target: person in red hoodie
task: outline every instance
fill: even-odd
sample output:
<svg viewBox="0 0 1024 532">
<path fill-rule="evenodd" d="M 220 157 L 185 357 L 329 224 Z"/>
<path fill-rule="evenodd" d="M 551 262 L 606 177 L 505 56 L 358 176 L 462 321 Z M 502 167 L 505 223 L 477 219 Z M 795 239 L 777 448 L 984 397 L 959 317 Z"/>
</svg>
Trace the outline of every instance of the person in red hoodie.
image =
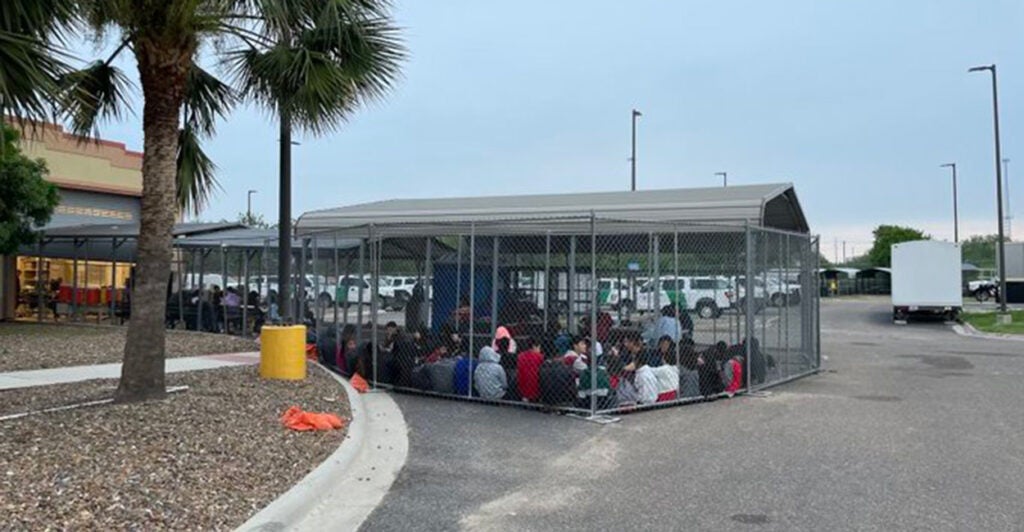
<svg viewBox="0 0 1024 532">
<path fill-rule="evenodd" d="M 743 387 L 743 368 L 744 356 L 737 355 L 726 361 L 726 367 L 722 369 L 726 376 L 730 377 L 726 383 L 725 392 L 730 395 L 734 394 Z"/>
<path fill-rule="evenodd" d="M 517 382 L 518 389 L 521 396 L 526 402 L 538 402 L 540 398 L 539 371 L 544 359 L 543 355 L 540 348 L 540 342 L 539 338 L 531 337 L 527 344 L 528 349 L 518 355 L 516 366 Z"/>
</svg>

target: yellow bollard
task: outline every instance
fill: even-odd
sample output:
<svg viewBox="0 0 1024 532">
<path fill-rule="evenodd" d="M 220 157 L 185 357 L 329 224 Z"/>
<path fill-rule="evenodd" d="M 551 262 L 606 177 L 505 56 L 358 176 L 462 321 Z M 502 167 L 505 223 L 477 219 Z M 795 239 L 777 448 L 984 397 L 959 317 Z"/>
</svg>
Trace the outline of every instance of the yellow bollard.
<svg viewBox="0 0 1024 532">
<path fill-rule="evenodd" d="M 305 379 L 306 375 L 305 341 L 306 337 L 306 327 L 302 325 L 294 326 L 264 326 L 261 331 L 260 368 L 260 376 L 267 379 L 300 380 Z"/>
</svg>

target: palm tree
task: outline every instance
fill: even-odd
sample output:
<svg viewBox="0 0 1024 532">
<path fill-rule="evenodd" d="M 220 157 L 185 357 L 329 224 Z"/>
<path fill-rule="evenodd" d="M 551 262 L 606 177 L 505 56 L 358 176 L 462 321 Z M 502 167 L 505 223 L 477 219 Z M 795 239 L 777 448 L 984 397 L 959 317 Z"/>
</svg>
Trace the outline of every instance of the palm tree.
<svg viewBox="0 0 1024 532">
<path fill-rule="evenodd" d="M 384 0 L 3 0 L 0 17 L 0 95 L 17 116 L 40 116 L 42 102 L 52 100 L 77 134 L 93 134 L 99 121 L 122 115 L 130 82 L 113 63 L 122 52 L 134 54 L 143 98 L 143 187 L 132 317 L 128 329 L 121 379 L 116 396 L 120 402 L 162 397 L 164 393 L 164 338 L 165 291 L 172 257 L 172 231 L 179 205 L 198 210 L 213 188 L 213 164 L 200 148 L 200 138 L 211 135 L 217 119 L 227 113 L 237 96 L 249 98 L 287 118 L 281 125 L 294 123 L 315 134 L 332 130 L 363 102 L 385 95 L 396 75 L 404 51 Z M 63 35 L 87 30 L 95 39 L 116 35 L 118 45 L 110 56 L 72 72 L 62 69 Z M 230 67 L 239 90 L 234 90 L 197 64 L 201 51 L 220 58 Z M 8 57 L 19 59 L 13 66 L 29 72 L 31 82 L 10 82 Z M 25 53 L 40 60 L 34 68 Z"/>
<path fill-rule="evenodd" d="M 292 24 L 271 25 L 266 28 L 270 38 L 269 46 L 257 45 L 233 53 L 229 59 L 236 79 L 244 95 L 278 117 L 280 127 L 278 255 L 278 279 L 291 279 L 291 154 L 293 125 L 314 133 L 325 133 L 341 124 L 361 103 L 382 97 L 390 90 L 404 52 L 385 10 L 386 3 L 365 0 L 356 2 L 324 2 L 313 10 L 318 24 L 303 27 Z M 289 283 L 280 282 L 278 294 L 278 306 L 285 320 L 291 319 L 292 306 L 289 302 Z"/>
</svg>

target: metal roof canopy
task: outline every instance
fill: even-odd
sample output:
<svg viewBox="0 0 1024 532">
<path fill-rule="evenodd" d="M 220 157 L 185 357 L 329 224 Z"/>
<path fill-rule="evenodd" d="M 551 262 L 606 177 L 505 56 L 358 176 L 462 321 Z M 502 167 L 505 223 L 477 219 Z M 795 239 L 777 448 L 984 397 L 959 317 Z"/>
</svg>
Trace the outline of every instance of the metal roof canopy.
<svg viewBox="0 0 1024 532">
<path fill-rule="evenodd" d="M 190 236 L 176 239 L 174 243 L 176 248 L 188 250 L 213 249 L 223 248 L 229 250 L 249 250 L 278 249 L 278 229 L 239 228 L 200 235 Z M 339 258 L 351 258 L 357 256 L 362 239 L 350 237 L 343 238 L 332 235 L 313 235 L 303 238 L 292 238 L 293 253 L 298 253 L 303 246 L 303 240 L 308 241 L 307 256 L 312 256 L 314 249 L 319 259 L 332 259 L 337 248 Z M 396 258 L 415 259 L 425 255 L 425 243 L 423 239 L 403 239 L 390 239 L 382 250 L 382 257 L 387 258 Z M 435 253 L 447 249 L 442 243 L 434 241 Z"/>
<path fill-rule="evenodd" d="M 135 258 L 139 226 L 135 224 L 89 224 L 46 228 L 40 245 L 21 246 L 18 255 L 87 260 L 133 262 Z M 189 251 L 222 249 L 235 252 L 277 249 L 278 233 L 276 229 L 249 228 L 237 223 L 185 223 L 174 225 L 174 248 Z M 316 249 L 318 258 L 332 259 L 336 246 L 339 258 L 349 258 L 357 256 L 361 238 L 336 238 L 332 235 L 321 235 L 292 240 L 292 246 L 295 253 L 300 252 L 304 240 L 308 240 L 307 257 Z M 390 239 L 382 250 L 382 257 L 414 259 L 425 256 L 425 242 L 422 238 L 414 239 Z M 441 253 L 449 249 L 442 243 L 435 240 L 434 247 L 435 253 Z"/>
<path fill-rule="evenodd" d="M 115 238 L 137 238 L 140 230 L 139 224 L 135 223 L 122 224 L 110 223 L 88 224 L 43 228 L 43 235 L 45 239 L 71 239 L 78 238 L 82 239 Z M 232 222 L 225 222 L 209 223 L 201 222 L 193 223 L 176 223 L 171 231 L 174 237 L 198 235 L 232 229 L 245 228 L 243 224 Z"/>
<path fill-rule="evenodd" d="M 18 254 L 26 256 L 41 256 L 47 258 L 57 258 L 105 261 L 130 262 L 135 260 L 136 243 L 139 233 L 139 224 L 135 223 L 120 224 L 114 223 L 103 223 L 50 227 L 44 228 L 41 243 L 19 247 Z M 213 233 L 245 227 L 241 224 L 230 222 L 205 223 L 177 223 L 171 231 L 174 236 L 183 237 Z"/>
<path fill-rule="evenodd" d="M 453 226 L 474 224 L 477 235 L 527 235 L 548 232 L 555 234 L 589 234 L 591 217 L 598 219 L 597 231 L 603 233 L 646 233 L 656 224 L 679 224 L 679 232 L 713 232 L 734 231 L 748 225 L 804 234 L 809 233 L 809 227 L 791 183 L 723 187 L 537 195 L 414 199 L 396 199 L 307 212 L 296 223 L 296 234 L 303 235 L 330 232 L 348 236 L 365 238 L 372 232 L 375 237 L 454 234 Z"/>
</svg>

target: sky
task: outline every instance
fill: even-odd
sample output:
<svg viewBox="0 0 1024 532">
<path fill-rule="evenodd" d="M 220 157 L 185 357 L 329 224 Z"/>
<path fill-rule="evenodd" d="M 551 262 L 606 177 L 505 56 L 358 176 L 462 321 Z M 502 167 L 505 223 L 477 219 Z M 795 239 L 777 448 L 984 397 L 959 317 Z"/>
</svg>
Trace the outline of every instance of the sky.
<svg viewBox="0 0 1024 532">
<path fill-rule="evenodd" d="M 1024 52 L 1024 3 L 1019 0 L 781 1 L 551 0 L 396 0 L 394 13 L 411 55 L 391 96 L 358 111 L 337 132 L 318 138 L 300 133 L 294 152 L 294 212 L 393 198 L 628 190 L 631 108 L 639 109 L 637 170 L 640 189 L 719 186 L 715 172 L 728 172 L 730 185 L 792 181 L 811 225 L 829 259 L 845 240 L 849 257 L 867 251 L 878 223 L 912 225 L 940 239 L 952 239 L 952 190 L 948 162 L 958 163 L 961 237 L 996 232 L 995 166 L 990 75 L 966 73 L 969 66 L 998 64 L 1003 156 L 1009 163 L 1012 223 L 1024 238 Z M 273 118 L 251 107 L 241 107 L 224 122 L 206 148 L 218 165 L 222 190 L 200 219 L 233 219 L 246 208 L 246 189 L 257 189 L 252 209 L 270 219 L 277 216 L 277 130 Z M 101 135 L 139 150 L 142 144 L 139 113 L 101 128 Z"/>
</svg>

